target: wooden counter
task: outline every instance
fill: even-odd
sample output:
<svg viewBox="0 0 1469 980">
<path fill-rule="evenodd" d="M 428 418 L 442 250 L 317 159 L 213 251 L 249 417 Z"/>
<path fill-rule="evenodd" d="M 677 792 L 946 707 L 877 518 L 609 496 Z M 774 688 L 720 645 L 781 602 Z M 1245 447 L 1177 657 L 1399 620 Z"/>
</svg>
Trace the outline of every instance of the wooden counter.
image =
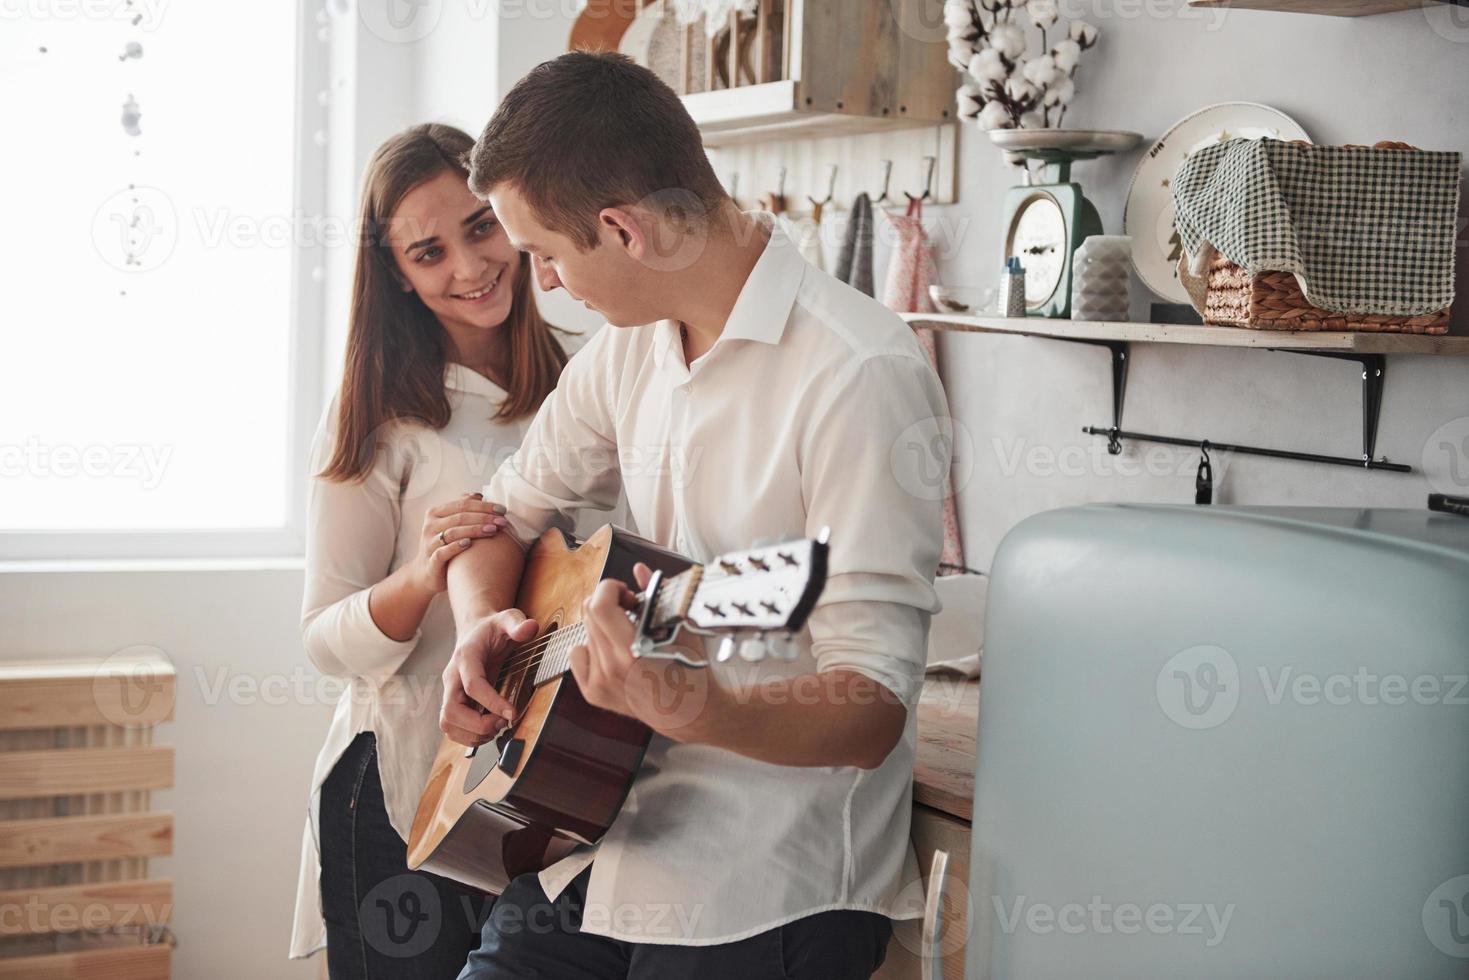
<svg viewBox="0 0 1469 980">
<path fill-rule="evenodd" d="M 918 709 L 918 736 L 914 772 L 914 801 L 967 821 L 972 820 L 972 809 L 979 695 L 979 680 L 965 680 L 955 677 L 930 677 L 925 682 Z"/>
</svg>

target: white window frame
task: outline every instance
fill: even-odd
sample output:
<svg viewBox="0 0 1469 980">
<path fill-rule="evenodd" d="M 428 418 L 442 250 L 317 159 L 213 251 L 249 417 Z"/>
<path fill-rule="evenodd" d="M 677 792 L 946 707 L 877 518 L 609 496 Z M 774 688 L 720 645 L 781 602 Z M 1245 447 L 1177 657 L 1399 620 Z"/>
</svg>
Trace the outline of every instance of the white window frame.
<svg viewBox="0 0 1469 980">
<path fill-rule="evenodd" d="M 0 531 L 0 561 L 296 558 L 304 554 L 308 455 L 322 402 L 327 286 L 313 277 L 312 269 L 328 267 L 322 235 L 307 235 L 294 243 L 292 258 L 287 430 L 280 435 L 287 440 L 286 485 L 280 488 L 287 498 L 286 521 L 279 527 L 256 529 L 168 529 L 140 531 L 93 530 Z M 293 196 L 294 214 L 327 215 L 328 202 L 328 152 L 314 140 L 316 131 L 325 129 L 324 110 L 316 101 L 315 92 L 329 90 L 335 37 L 328 44 L 317 40 L 316 6 L 299 1 L 296 5 L 297 24 Z"/>
</svg>

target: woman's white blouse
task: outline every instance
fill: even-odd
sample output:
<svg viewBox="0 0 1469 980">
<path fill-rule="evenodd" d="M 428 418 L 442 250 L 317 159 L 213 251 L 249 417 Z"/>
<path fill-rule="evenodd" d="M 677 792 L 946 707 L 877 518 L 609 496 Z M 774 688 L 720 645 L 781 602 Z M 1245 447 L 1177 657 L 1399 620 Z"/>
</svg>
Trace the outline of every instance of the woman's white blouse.
<svg viewBox="0 0 1469 980">
<path fill-rule="evenodd" d="M 390 422 L 379 441 L 383 447 L 364 482 L 337 482 L 314 478 L 309 481 L 302 632 L 307 654 L 318 670 L 341 681 L 343 689 L 313 774 L 305 831 L 290 957 L 304 957 L 326 946 L 319 891 L 320 855 L 317 836 L 320 786 L 357 733 L 373 731 L 387 812 L 394 829 L 407 841 L 420 796 L 442 737 L 438 724 L 443 671 L 455 645 L 455 628 L 446 592 L 433 598 L 417 633 L 402 642 L 383 634 L 368 612 L 370 588 L 415 555 L 427 509 L 482 486 L 503 460 L 515 451 L 531 418 L 505 423 L 492 420 L 507 392 L 463 365 L 449 364 L 444 379 L 453 412 L 447 426 L 437 431 L 417 423 Z M 313 442 L 310 473 L 318 473 L 330 459 L 336 436 L 337 404 L 334 398 L 323 415 Z M 613 518 L 599 513 L 590 523 L 594 527 Z M 572 336 L 564 347 L 578 346 L 583 337 Z"/>
</svg>

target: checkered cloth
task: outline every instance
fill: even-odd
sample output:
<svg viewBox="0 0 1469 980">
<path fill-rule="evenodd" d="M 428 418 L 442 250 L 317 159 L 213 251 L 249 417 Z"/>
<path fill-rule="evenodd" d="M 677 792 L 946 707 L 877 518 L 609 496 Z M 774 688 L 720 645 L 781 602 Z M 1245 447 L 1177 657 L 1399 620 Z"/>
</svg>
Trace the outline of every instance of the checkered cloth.
<svg viewBox="0 0 1469 980">
<path fill-rule="evenodd" d="M 1252 275 L 1273 270 L 1294 272 L 1307 301 L 1325 310 L 1412 317 L 1450 307 L 1454 292 L 1454 244 L 1459 195 L 1460 153 L 1297 144 L 1267 139 L 1235 139 L 1196 151 L 1180 166 L 1172 182 L 1177 228 L 1190 257 L 1208 245 Z"/>
</svg>

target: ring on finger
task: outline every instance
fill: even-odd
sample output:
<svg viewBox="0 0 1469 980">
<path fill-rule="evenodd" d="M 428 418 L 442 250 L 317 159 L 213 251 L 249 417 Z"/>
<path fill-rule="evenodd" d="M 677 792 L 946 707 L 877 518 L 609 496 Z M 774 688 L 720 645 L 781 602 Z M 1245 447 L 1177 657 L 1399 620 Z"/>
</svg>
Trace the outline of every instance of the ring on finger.
<svg viewBox="0 0 1469 980">
<path fill-rule="evenodd" d="M 437 535 L 442 545 L 447 545 L 448 542 L 445 537 L 445 531 L 441 530 Z"/>
</svg>

